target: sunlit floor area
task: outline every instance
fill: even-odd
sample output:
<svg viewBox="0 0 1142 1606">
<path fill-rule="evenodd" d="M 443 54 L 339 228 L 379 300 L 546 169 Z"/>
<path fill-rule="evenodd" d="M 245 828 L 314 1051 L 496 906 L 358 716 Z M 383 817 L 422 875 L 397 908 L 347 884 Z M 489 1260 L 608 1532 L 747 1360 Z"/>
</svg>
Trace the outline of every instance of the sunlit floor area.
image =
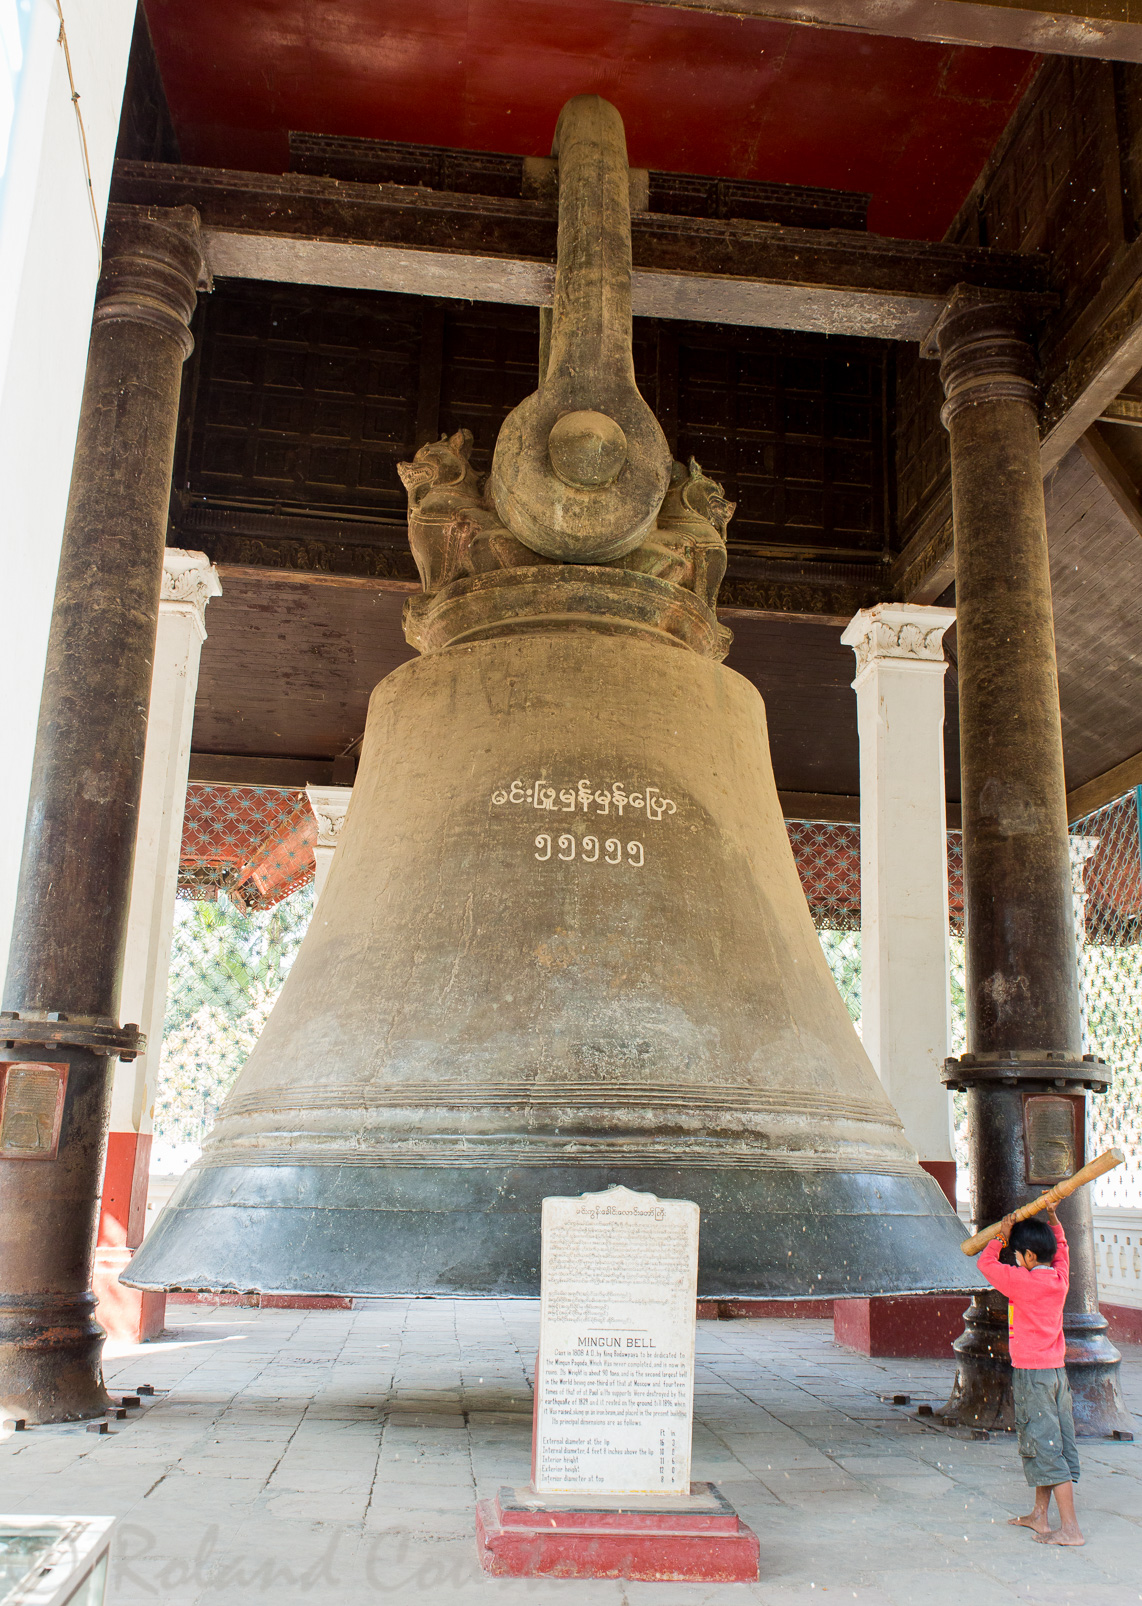
<svg viewBox="0 0 1142 1606">
<path fill-rule="evenodd" d="M 756 1585 L 490 1580 L 479 1571 L 473 1533 L 475 1499 L 529 1479 L 531 1372 L 539 1326 L 537 1302 L 391 1299 L 351 1311 L 296 1312 L 170 1305 L 165 1338 L 109 1356 L 109 1385 L 127 1393 L 150 1383 L 160 1393 L 104 1437 L 78 1426 L 29 1429 L 0 1443 L 0 1513 L 116 1514 L 120 1519 L 109 1599 L 113 1605 L 271 1602 L 566 1602 L 570 1606 L 676 1606 L 857 1600 L 865 1606 L 1136 1606 L 1142 1599 L 1142 1443 L 1083 1442 L 1079 1514 L 1089 1542 L 1081 1551 L 1042 1547 L 1006 1519 L 1030 1508 L 1013 1438 L 954 1438 L 914 1418 L 918 1403 L 943 1401 L 951 1379 L 951 1363 L 868 1360 L 833 1345 L 831 1323 L 801 1319 L 699 1322 L 693 1477 L 715 1481 L 761 1538 L 761 1579 Z M 1130 1406 L 1142 1417 L 1142 1345 L 1125 1350 L 1125 1387 Z"/>
</svg>

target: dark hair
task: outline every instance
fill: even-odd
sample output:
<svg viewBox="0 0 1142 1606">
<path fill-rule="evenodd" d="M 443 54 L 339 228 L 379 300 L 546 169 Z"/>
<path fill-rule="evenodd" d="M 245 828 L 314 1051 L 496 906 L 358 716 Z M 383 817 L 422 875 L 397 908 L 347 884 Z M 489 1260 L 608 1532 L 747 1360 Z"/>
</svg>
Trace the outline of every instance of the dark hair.
<svg viewBox="0 0 1142 1606">
<path fill-rule="evenodd" d="M 1039 1262 L 1051 1264 L 1057 1252 L 1057 1241 L 1049 1224 L 1040 1218 L 1030 1218 L 1014 1224 L 1009 1240 L 1009 1247 L 1012 1252 L 1034 1252 Z"/>
</svg>

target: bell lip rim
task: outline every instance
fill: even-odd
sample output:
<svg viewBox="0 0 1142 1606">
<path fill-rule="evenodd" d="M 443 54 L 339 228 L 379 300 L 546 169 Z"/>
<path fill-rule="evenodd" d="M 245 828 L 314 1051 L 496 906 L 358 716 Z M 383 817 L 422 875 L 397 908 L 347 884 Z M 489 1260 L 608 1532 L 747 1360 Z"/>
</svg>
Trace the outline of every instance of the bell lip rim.
<svg viewBox="0 0 1142 1606">
<path fill-rule="evenodd" d="M 212 1283 L 174 1283 L 132 1280 L 123 1274 L 118 1280 L 123 1286 L 147 1292 L 206 1294 L 210 1293 L 233 1296 L 312 1299 L 335 1298 L 382 1300 L 395 1299 L 473 1299 L 539 1301 L 540 1293 L 488 1290 L 397 1290 L 380 1292 L 368 1289 L 338 1288 L 301 1288 L 279 1287 L 253 1288 L 222 1287 Z M 989 1292 L 989 1285 L 977 1284 L 939 1286 L 910 1284 L 885 1290 L 873 1289 L 839 1292 L 826 1290 L 784 1293 L 769 1290 L 709 1289 L 698 1286 L 696 1301 L 745 1301 L 788 1304 L 876 1298 L 941 1297 L 970 1299 L 980 1292 Z"/>
<path fill-rule="evenodd" d="M 184 1196 L 175 1195 L 119 1279 L 124 1285 L 145 1290 L 322 1297 L 536 1298 L 539 1294 L 539 1204 L 545 1195 L 595 1191 L 613 1181 L 630 1182 L 633 1168 L 584 1168 L 596 1174 L 571 1178 L 576 1168 L 492 1166 L 483 1169 L 504 1181 L 524 1170 L 533 1174 L 521 1209 L 490 1212 L 499 1222 L 487 1228 L 487 1187 L 467 1188 L 442 1211 L 433 1207 L 431 1188 L 422 1199 L 408 1168 L 392 1178 L 396 1192 L 373 1194 L 371 1203 L 327 1191 L 307 1202 L 288 1186 L 239 1203 L 234 1194 L 203 1196 L 204 1173 L 187 1173 Z M 935 1179 L 917 1165 L 912 1174 L 782 1168 L 792 1191 L 773 1194 L 757 1172 L 742 1174 L 729 1167 L 721 1180 L 735 1183 L 731 1198 L 718 1186 L 718 1172 L 669 1166 L 659 1181 L 654 1164 L 638 1167 L 637 1183 L 662 1197 L 690 1198 L 702 1208 L 703 1238 L 697 1297 L 703 1299 L 822 1300 L 926 1294 L 973 1297 L 989 1286 L 962 1254 L 963 1226 Z M 782 1251 L 794 1244 L 789 1226 L 811 1217 L 838 1224 L 830 1246 L 805 1256 L 792 1289 Z M 298 1267 L 287 1246 L 292 1227 L 279 1219 L 277 1235 L 263 1236 L 267 1217 L 304 1216 L 315 1287 L 298 1288 Z M 863 1210 L 859 1202 L 875 1184 L 887 1184 L 888 1197 Z M 857 1274 L 862 1263 L 873 1270 L 856 1285 L 842 1275 L 847 1261 Z M 315 1286 L 323 1271 L 351 1286 L 339 1289 Z M 448 1168 L 425 1166 L 426 1180 L 439 1185 Z M 230 1172 L 280 1172 L 291 1168 L 218 1168 Z M 856 1244 L 868 1246 L 864 1262 L 851 1257 Z M 471 1224 L 477 1215 L 486 1225 L 473 1237 Z M 760 1250 L 743 1249 L 742 1230 Z M 207 1252 L 218 1270 L 213 1276 L 204 1266 Z M 148 1273 L 168 1268 L 164 1281 Z M 282 1198 L 297 1201 L 283 1211 Z"/>
</svg>

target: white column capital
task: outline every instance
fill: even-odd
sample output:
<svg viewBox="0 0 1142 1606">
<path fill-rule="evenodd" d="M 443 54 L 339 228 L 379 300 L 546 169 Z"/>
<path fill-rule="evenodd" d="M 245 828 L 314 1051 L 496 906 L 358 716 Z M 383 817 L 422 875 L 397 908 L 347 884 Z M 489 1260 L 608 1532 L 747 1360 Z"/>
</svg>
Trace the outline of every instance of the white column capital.
<svg viewBox="0 0 1142 1606">
<path fill-rule="evenodd" d="M 348 807 L 352 797 L 352 788 L 347 786 L 324 786 L 306 785 L 306 794 L 319 831 L 314 850 L 315 868 L 314 885 L 315 897 L 320 898 L 329 873 Z"/>
<path fill-rule="evenodd" d="M 347 786 L 324 786 L 307 785 L 305 789 L 318 829 L 318 846 L 332 848 L 336 846 L 352 795 L 352 788 Z"/>
<path fill-rule="evenodd" d="M 167 547 L 164 556 L 160 609 L 164 613 L 177 612 L 195 618 L 201 640 L 206 640 L 205 609 L 210 599 L 222 594 L 222 586 L 218 572 L 204 553 Z"/>
<path fill-rule="evenodd" d="M 956 618 L 954 609 L 918 604 L 886 602 L 857 612 L 841 636 L 842 643 L 852 647 L 856 656 L 857 680 L 872 666 L 888 662 L 931 669 L 934 665 L 942 673 L 945 667 L 943 635 Z"/>
</svg>

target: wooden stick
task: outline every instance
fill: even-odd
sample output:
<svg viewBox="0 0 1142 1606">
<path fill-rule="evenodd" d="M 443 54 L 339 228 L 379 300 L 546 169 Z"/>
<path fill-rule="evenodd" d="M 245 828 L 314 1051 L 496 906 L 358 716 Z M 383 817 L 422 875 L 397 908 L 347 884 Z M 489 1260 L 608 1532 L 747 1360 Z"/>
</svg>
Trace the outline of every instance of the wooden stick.
<svg viewBox="0 0 1142 1606">
<path fill-rule="evenodd" d="M 1124 1162 L 1124 1154 L 1117 1148 L 1112 1148 L 1034 1200 L 1012 1213 L 1015 1222 L 1024 1220 L 1061 1201 L 1082 1186 Z M 1001 1223 L 995 1223 L 962 1242 L 961 1248 L 965 1255 L 973 1256 L 979 1253 L 988 1242 L 1001 1234 Z"/>
</svg>

